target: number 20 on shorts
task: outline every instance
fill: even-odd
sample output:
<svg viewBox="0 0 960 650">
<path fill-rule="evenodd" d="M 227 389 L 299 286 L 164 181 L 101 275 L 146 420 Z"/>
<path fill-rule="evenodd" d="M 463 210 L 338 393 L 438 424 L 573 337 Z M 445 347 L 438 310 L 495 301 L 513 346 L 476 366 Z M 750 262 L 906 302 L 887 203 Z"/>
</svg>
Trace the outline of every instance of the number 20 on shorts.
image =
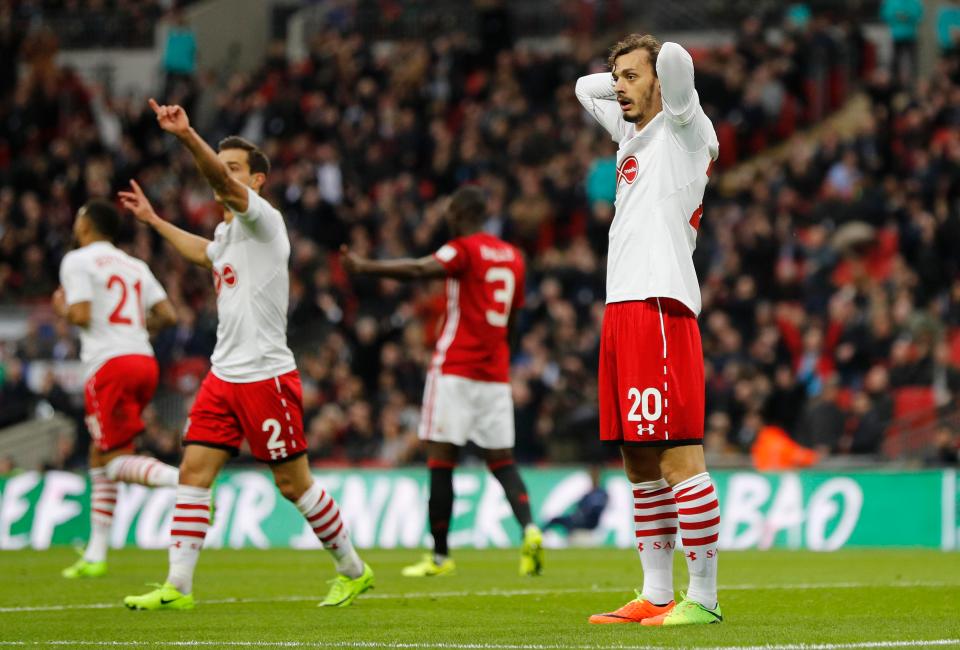
<svg viewBox="0 0 960 650">
<path fill-rule="evenodd" d="M 642 390 L 636 387 L 630 387 L 627 393 L 627 397 L 632 403 L 627 419 L 631 422 L 638 422 L 637 429 L 638 435 L 655 435 L 655 422 L 659 421 L 662 415 L 663 399 L 661 391 L 654 387 L 649 387 Z"/>
</svg>

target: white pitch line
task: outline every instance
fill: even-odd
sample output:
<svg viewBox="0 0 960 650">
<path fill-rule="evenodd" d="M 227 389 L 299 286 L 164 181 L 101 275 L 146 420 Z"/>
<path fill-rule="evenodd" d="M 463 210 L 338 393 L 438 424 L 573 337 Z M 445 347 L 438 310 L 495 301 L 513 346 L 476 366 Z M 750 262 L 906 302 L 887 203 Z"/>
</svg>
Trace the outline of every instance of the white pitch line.
<svg viewBox="0 0 960 650">
<path fill-rule="evenodd" d="M 621 587 L 592 587 L 582 588 L 494 590 L 467 591 L 384 593 L 365 594 L 361 600 L 382 599 L 436 599 L 474 597 L 507 597 L 599 593 L 626 593 L 630 590 Z M 808 590 L 831 589 L 871 588 L 960 587 L 960 583 L 936 581 L 905 581 L 888 584 L 855 582 L 780 584 L 767 585 L 759 584 L 739 584 L 720 586 L 720 591 Z M 11 613 L 107 609 L 123 607 L 119 600 L 114 602 L 100 603 L 0 607 L 0 614 Z M 255 604 L 289 602 L 307 602 L 319 600 L 320 596 L 315 594 L 300 596 L 279 596 L 267 598 L 241 598 L 207 599 L 197 602 L 203 605 L 243 604 Z"/>
<path fill-rule="evenodd" d="M 295 648 L 396 648 L 413 650 L 431 648 L 439 648 L 447 650 L 597 650 L 601 648 L 615 650 L 859 650 L 925 647 L 960 647 L 960 639 L 874 641 L 845 643 L 815 643 L 713 646 L 685 646 L 668 648 L 663 646 L 611 644 L 597 645 L 543 644 L 451 643 L 447 642 L 399 643 L 388 643 L 357 641 L 349 642 L 328 642 L 318 643 L 294 641 L 96 641 L 74 640 L 26 641 L 0 641 L 0 646 L 33 647 L 79 646 L 84 647 L 127 647 L 131 645 L 138 647 L 212 647 Z"/>
</svg>

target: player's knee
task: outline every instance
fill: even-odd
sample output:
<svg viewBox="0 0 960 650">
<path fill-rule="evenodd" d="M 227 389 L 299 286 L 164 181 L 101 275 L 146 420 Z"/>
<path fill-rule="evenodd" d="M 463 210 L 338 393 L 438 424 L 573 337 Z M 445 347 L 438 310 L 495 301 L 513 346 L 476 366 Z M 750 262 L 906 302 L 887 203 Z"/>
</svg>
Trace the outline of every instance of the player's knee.
<svg viewBox="0 0 960 650">
<path fill-rule="evenodd" d="M 275 476 L 275 484 L 283 497 L 292 502 L 296 503 L 300 498 L 305 490 L 301 489 L 299 485 L 295 481 L 288 477 L 280 475 Z"/>
<path fill-rule="evenodd" d="M 201 464 L 195 463 L 184 459 L 179 468 L 179 484 L 188 486 L 206 488 L 212 485 L 215 474 L 211 475 L 209 469 Z"/>
</svg>

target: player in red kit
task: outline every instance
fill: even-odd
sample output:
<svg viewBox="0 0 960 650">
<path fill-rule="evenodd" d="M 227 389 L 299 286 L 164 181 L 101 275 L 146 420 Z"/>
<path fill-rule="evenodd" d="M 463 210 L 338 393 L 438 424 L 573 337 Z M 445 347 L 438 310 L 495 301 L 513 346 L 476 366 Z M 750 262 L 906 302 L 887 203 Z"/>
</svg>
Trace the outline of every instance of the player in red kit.
<svg viewBox="0 0 960 650">
<path fill-rule="evenodd" d="M 301 386 L 295 360 L 286 340 L 290 243 L 282 215 L 260 195 L 270 166 L 267 157 L 254 144 L 235 136 L 222 140 L 217 153 L 191 128 L 185 111 L 179 106 L 163 106 L 149 100 L 161 128 L 177 137 L 189 152 L 223 208 L 223 221 L 217 226 L 212 241 L 180 229 L 158 217 L 136 182 L 119 195 L 125 207 L 165 238 L 185 259 L 211 271 L 217 294 L 218 329 L 211 370 L 202 383 L 188 417 L 172 526 L 168 578 L 162 586 L 144 595 L 125 598 L 127 608 L 147 610 L 193 608 L 192 577 L 210 522 L 212 485 L 221 468 L 246 439 L 254 458 L 269 464 L 280 492 L 298 508 L 324 547 L 332 554 L 338 574 L 321 606 L 345 606 L 373 585 L 373 572 L 357 555 L 336 503 L 312 477 L 306 455 Z"/>
<path fill-rule="evenodd" d="M 426 441 L 430 476 L 429 520 L 435 551 L 402 571 L 406 577 L 422 577 L 446 574 L 455 571 L 447 540 L 453 504 L 453 473 L 461 448 L 471 441 L 483 450 L 489 469 L 501 484 L 523 532 L 520 569 L 522 575 L 539 575 L 543 564 L 542 534 L 532 520 L 527 491 L 512 457 L 515 438 L 513 401 L 509 381 L 510 341 L 516 310 L 523 306 L 525 267 L 521 253 L 513 246 L 481 230 L 487 213 L 485 198 L 479 188 L 463 187 L 453 194 L 444 215 L 455 238 L 433 254 L 422 258 L 379 261 L 364 259 L 344 248 L 342 259 L 347 272 L 406 280 L 446 278 L 447 307 L 446 320 L 427 375 L 419 433 L 421 439 Z"/>
<path fill-rule="evenodd" d="M 703 448 L 705 384 L 702 346 L 697 320 L 701 305 L 699 285 L 692 259 L 710 166 L 719 153 L 715 130 L 698 102 L 692 58 L 681 46 L 634 34 L 613 46 L 609 60 L 611 72 L 580 77 L 575 88 L 579 101 L 618 144 L 615 217 L 610 227 L 607 266 L 607 304 L 602 326 L 599 367 L 600 438 L 619 445 L 634 498 L 634 526 L 644 577 L 643 587 L 637 598 L 615 611 L 590 617 L 590 623 L 641 623 L 645 625 L 679 625 L 721 623 L 716 584 L 720 511 L 715 489 L 705 465 Z M 683 544 L 690 580 L 685 598 L 674 604 L 672 566 L 678 535 Z"/>
</svg>

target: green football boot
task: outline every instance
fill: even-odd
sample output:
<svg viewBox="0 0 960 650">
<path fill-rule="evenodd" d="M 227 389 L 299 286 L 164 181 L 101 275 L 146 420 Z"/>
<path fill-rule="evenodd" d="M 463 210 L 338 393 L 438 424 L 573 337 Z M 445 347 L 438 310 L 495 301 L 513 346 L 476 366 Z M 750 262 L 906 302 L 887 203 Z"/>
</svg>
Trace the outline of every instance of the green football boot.
<svg viewBox="0 0 960 650">
<path fill-rule="evenodd" d="M 716 624 L 721 623 L 723 619 L 719 604 L 712 610 L 699 603 L 686 598 L 685 594 L 681 593 L 681 601 L 669 612 L 650 618 L 644 619 L 641 623 L 646 626 L 670 626 Z"/>
<path fill-rule="evenodd" d="M 428 553 L 424 555 L 420 561 L 412 565 L 407 566 L 402 569 L 402 575 L 406 577 L 427 577 L 447 575 L 454 573 L 457 568 L 453 559 L 448 557 L 438 564 L 433 555 Z"/>
<path fill-rule="evenodd" d="M 331 587 L 327 595 L 319 605 L 321 607 L 345 607 L 350 605 L 358 596 L 374 587 L 374 573 L 369 565 L 365 563 L 363 572 L 358 578 L 351 578 L 341 574 L 330 581 Z"/>
<path fill-rule="evenodd" d="M 536 576 L 541 575 L 543 569 L 544 559 L 543 539 L 542 532 L 538 527 L 531 525 L 525 530 L 523 542 L 521 546 L 521 555 L 519 569 L 520 576 Z"/>
<path fill-rule="evenodd" d="M 62 570 L 61 575 L 65 578 L 71 579 L 86 578 L 96 578 L 104 576 L 107 572 L 107 565 L 106 561 L 96 562 L 89 562 L 81 558 L 70 566 Z"/>
<path fill-rule="evenodd" d="M 170 583 L 164 583 L 163 585 L 155 584 L 156 589 L 140 596 L 127 596 L 124 600 L 124 605 L 130 610 L 188 610 L 193 608 L 195 604 L 193 594 L 183 594 Z"/>
</svg>

